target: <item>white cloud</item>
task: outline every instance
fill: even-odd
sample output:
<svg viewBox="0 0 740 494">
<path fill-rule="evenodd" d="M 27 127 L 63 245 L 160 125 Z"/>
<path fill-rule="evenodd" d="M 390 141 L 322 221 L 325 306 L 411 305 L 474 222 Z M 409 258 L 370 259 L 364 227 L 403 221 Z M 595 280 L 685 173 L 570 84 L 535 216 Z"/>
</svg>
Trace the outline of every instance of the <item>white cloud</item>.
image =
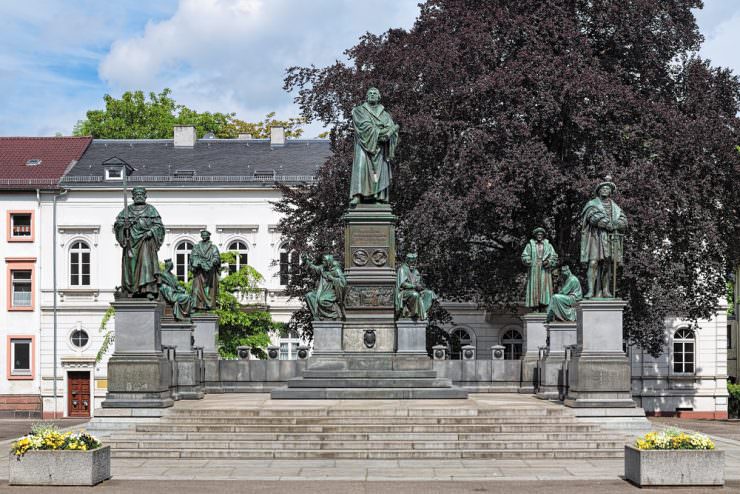
<svg viewBox="0 0 740 494">
<path fill-rule="evenodd" d="M 282 90 L 285 68 L 296 65 L 325 65 L 343 57 L 343 51 L 357 43 L 359 36 L 368 31 L 380 33 L 392 27 L 410 27 L 418 13 L 417 0 L 377 0 L 370 2 L 345 0 L 181 0 L 174 14 L 166 20 L 148 23 L 141 34 L 114 42 L 109 53 L 100 63 L 99 74 L 110 86 L 119 90 L 140 89 L 157 91 L 170 86 L 177 101 L 201 111 L 236 111 L 242 119 L 257 120 L 270 111 L 277 111 L 280 117 L 296 116 L 298 112 L 290 96 Z M 306 135 L 311 137 L 319 131 L 319 127 L 311 126 Z"/>
<path fill-rule="evenodd" d="M 716 25 L 711 32 L 705 34 L 705 41 L 700 51 L 702 56 L 711 60 L 713 66 L 729 67 L 736 75 L 740 75 L 740 39 L 740 11 L 736 11 L 733 15 Z"/>
</svg>

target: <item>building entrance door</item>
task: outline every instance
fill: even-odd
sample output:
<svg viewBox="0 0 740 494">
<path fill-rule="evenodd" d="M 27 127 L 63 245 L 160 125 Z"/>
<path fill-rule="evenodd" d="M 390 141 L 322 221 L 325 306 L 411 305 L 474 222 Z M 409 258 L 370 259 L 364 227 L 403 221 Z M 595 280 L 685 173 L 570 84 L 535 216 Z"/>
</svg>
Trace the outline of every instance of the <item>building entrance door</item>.
<svg viewBox="0 0 740 494">
<path fill-rule="evenodd" d="M 75 371 L 73 372 L 68 372 L 68 417 L 90 417 L 90 373 L 82 371 Z"/>
</svg>

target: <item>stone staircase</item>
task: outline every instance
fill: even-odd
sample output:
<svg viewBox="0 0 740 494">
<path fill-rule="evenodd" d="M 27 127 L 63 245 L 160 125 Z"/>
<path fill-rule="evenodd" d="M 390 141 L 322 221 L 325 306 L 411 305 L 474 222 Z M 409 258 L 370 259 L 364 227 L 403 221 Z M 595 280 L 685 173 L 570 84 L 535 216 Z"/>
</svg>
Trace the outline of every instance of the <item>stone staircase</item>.
<svg viewBox="0 0 740 494">
<path fill-rule="evenodd" d="M 115 458 L 211 458 L 218 457 L 242 459 L 397 459 L 512 458 L 516 459 L 567 458 L 617 458 L 623 456 L 624 435 L 602 431 L 598 424 L 579 421 L 564 408 L 553 406 L 515 406 L 508 408 L 455 407 L 447 405 L 392 408 L 351 406 L 340 408 L 305 406 L 296 401 L 296 406 L 259 409 L 211 408 L 172 408 L 157 421 L 134 425 L 131 430 L 112 431 L 106 439 Z"/>
</svg>

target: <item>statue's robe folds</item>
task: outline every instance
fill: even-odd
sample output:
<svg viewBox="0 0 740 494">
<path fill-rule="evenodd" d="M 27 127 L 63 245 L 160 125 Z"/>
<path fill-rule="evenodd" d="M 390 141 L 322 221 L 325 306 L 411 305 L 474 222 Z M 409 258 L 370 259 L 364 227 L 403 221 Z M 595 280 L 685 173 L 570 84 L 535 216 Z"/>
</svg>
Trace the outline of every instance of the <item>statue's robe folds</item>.
<svg viewBox="0 0 740 494">
<path fill-rule="evenodd" d="M 352 109 L 352 115 L 355 135 L 354 148 L 354 154 L 350 190 L 350 198 L 359 195 L 365 198 L 372 198 L 381 202 L 388 202 L 391 173 L 390 160 L 394 159 L 396 147 L 399 141 L 398 130 L 391 117 L 380 104 L 373 107 L 366 102 Z M 378 139 L 383 135 L 388 138 L 384 143 Z"/>
<path fill-rule="evenodd" d="M 521 258 L 523 263 L 529 267 L 527 285 L 525 299 L 525 306 L 536 308 L 540 306 L 547 306 L 550 302 L 553 290 L 552 277 L 551 271 L 557 263 L 558 258 L 554 248 L 547 239 L 542 240 L 539 250 L 537 240 L 531 239 L 523 251 Z M 544 266 L 547 261 L 548 266 Z"/>
<path fill-rule="evenodd" d="M 168 271 L 161 272 L 161 284 L 159 288 L 162 297 L 172 308 L 174 316 L 176 320 L 187 320 L 190 315 L 192 303 L 191 295 L 180 285 L 175 275 Z"/>
<path fill-rule="evenodd" d="M 192 301 L 193 309 L 203 311 L 211 310 L 217 307 L 220 267 L 221 265 L 220 255 L 216 246 L 210 241 L 202 241 L 194 246 L 190 256 L 190 269 L 193 274 L 192 287 Z"/>
<path fill-rule="evenodd" d="M 138 205 L 133 203 L 119 213 L 114 224 L 114 232 L 118 243 L 123 247 L 121 284 L 122 292 L 128 296 L 156 296 L 158 292 L 158 278 L 160 271 L 158 256 L 158 251 L 164 239 L 165 231 L 160 215 L 152 205 L 146 204 Z"/>
<path fill-rule="evenodd" d="M 396 297 L 395 303 L 397 312 L 399 318 L 408 318 L 426 320 L 431 306 L 436 297 L 435 293 L 431 290 L 423 288 L 423 282 L 421 275 L 417 269 L 412 269 L 404 262 L 399 268 L 397 272 Z"/>
<path fill-rule="evenodd" d="M 546 321 L 551 322 L 555 320 L 560 321 L 576 321 L 576 310 L 575 303 L 583 299 L 583 295 L 580 282 L 576 276 L 571 274 L 565 281 L 558 293 L 552 296 L 547 312 Z"/>
<path fill-rule="evenodd" d="M 584 207 L 581 214 L 581 236 L 580 257 L 582 263 L 615 259 L 618 263 L 622 261 L 623 247 L 621 237 L 615 235 L 627 229 L 627 219 L 621 209 L 614 201 L 610 200 L 610 207 L 606 207 L 601 199 L 597 197 L 589 201 Z M 611 223 L 615 231 L 610 233 L 606 228 Z"/>
<path fill-rule="evenodd" d="M 321 265 L 315 265 L 307 263 L 308 268 L 312 271 L 319 274 L 319 278 L 318 285 L 316 289 L 306 294 L 305 298 L 314 320 L 338 320 L 342 316 L 341 312 L 345 293 L 347 286 L 346 278 L 341 269 L 335 265 L 330 270 Z"/>
</svg>

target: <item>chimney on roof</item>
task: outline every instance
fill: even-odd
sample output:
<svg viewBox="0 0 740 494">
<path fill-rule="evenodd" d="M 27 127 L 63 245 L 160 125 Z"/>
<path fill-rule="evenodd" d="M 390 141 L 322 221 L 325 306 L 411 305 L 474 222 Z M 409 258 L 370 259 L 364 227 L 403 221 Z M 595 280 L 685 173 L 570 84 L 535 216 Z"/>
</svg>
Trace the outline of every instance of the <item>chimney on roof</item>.
<svg viewBox="0 0 740 494">
<path fill-rule="evenodd" d="M 174 147 L 194 147 L 195 143 L 197 139 L 197 135 L 194 126 L 182 125 L 174 125 Z"/>
<path fill-rule="evenodd" d="M 248 140 L 252 139 L 252 134 L 246 133 L 239 133 L 237 139 L 240 140 Z"/>
<path fill-rule="evenodd" d="M 271 146 L 284 146 L 286 141 L 285 134 L 285 128 L 280 126 L 271 127 Z"/>
</svg>

